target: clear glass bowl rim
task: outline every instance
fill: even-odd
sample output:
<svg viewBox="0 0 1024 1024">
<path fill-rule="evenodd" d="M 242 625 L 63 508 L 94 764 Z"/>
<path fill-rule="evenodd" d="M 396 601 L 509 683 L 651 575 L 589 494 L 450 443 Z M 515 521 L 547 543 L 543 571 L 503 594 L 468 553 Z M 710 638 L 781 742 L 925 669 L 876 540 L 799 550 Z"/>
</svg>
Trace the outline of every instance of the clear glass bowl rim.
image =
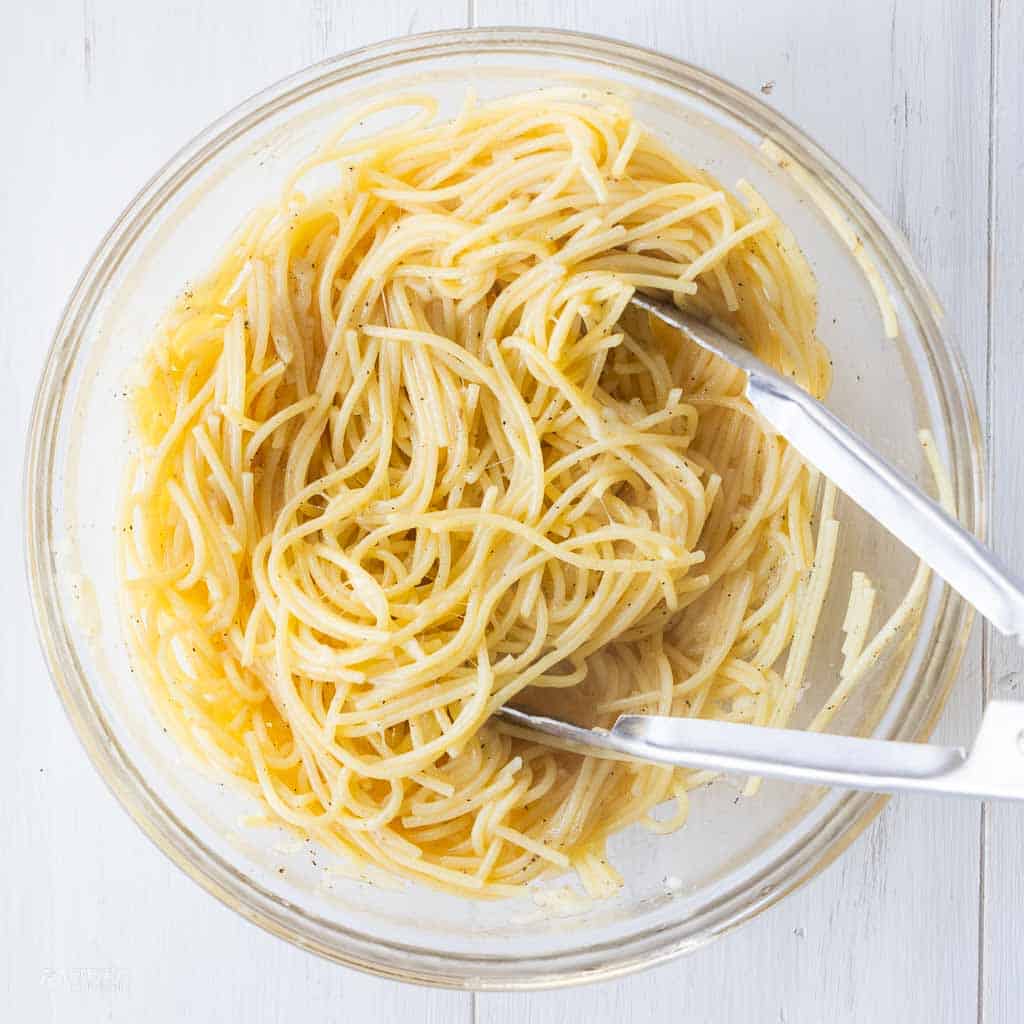
<svg viewBox="0 0 1024 1024">
<path fill-rule="evenodd" d="M 838 795 L 824 827 L 762 871 L 754 884 L 730 891 L 692 917 L 600 950 L 574 950 L 546 960 L 508 960 L 447 954 L 373 938 L 301 912 L 235 870 L 179 821 L 135 769 L 104 717 L 76 653 L 73 628 L 61 611 L 54 554 L 57 533 L 53 519 L 58 428 L 68 395 L 67 384 L 89 322 L 107 284 L 150 219 L 221 149 L 278 111 L 322 89 L 412 61 L 478 52 L 565 56 L 620 68 L 686 90 L 759 134 L 769 136 L 813 173 L 880 254 L 914 314 L 939 383 L 945 418 L 952 423 L 952 473 L 965 524 L 980 536 L 984 536 L 984 462 L 980 428 L 963 363 L 940 326 L 941 311 L 905 242 L 857 183 L 806 135 L 758 99 L 692 64 L 610 38 L 568 31 L 517 27 L 461 29 L 408 36 L 360 48 L 305 68 L 254 95 L 210 125 L 183 148 L 142 188 L 101 241 L 67 303 L 46 359 L 30 420 L 23 476 L 26 568 L 39 640 L 60 699 L 85 750 L 111 791 L 140 827 L 175 864 L 226 905 L 269 932 L 334 961 L 384 977 L 460 989 L 533 989 L 607 979 L 661 962 L 701 946 L 756 915 L 821 871 L 853 841 L 883 807 L 886 799 L 858 792 Z M 969 607 L 947 587 L 933 637 L 932 653 L 921 674 L 934 674 L 935 682 L 905 713 L 899 738 L 925 740 L 930 735 L 958 672 L 973 616 Z"/>
</svg>

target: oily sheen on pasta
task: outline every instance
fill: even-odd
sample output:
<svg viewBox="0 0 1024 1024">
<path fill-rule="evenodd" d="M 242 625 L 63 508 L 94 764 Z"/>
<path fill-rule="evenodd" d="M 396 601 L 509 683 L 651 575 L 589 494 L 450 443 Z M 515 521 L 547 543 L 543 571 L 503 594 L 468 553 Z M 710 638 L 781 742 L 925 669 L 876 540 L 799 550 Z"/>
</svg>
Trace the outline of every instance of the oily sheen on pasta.
<svg viewBox="0 0 1024 1024">
<path fill-rule="evenodd" d="M 513 894 L 535 877 L 575 867 L 591 895 L 612 893 L 621 881 L 604 855 L 607 837 L 637 820 L 664 832 L 684 823 L 688 795 L 708 774 L 579 755 L 488 719 L 505 702 L 607 727 L 620 712 L 650 712 L 782 725 L 792 714 L 837 544 L 832 492 L 747 405 L 738 372 L 625 309 L 635 288 L 656 292 L 724 326 L 817 396 L 827 390 L 829 360 L 815 336 L 815 282 L 794 240 L 755 191 L 741 181 L 734 195 L 665 146 L 613 95 L 566 88 L 467 105 L 453 122 L 441 122 L 430 96 L 400 96 L 352 114 L 286 185 L 279 201 L 251 215 L 214 270 L 183 293 L 150 346 L 133 404 L 141 451 L 130 469 L 123 514 L 123 588 L 133 657 L 177 735 L 264 800 L 269 818 L 386 871 L 479 898 Z M 862 668 L 874 590 L 864 578 L 853 584 L 842 691 L 816 722 L 823 726 Z M 380 115 L 393 127 L 364 134 Z"/>
</svg>

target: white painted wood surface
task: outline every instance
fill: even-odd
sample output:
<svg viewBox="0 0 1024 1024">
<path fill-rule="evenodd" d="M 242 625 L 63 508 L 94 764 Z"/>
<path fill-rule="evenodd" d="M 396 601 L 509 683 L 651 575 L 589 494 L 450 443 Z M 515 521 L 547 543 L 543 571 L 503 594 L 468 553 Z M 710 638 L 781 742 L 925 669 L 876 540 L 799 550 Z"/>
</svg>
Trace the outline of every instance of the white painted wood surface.
<svg viewBox="0 0 1024 1024">
<path fill-rule="evenodd" d="M 23 586 L 16 484 L 33 386 L 62 303 L 100 235 L 136 188 L 190 135 L 244 96 L 306 63 L 375 39 L 467 23 L 556 25 L 616 36 L 678 55 L 724 75 L 787 113 L 851 170 L 902 227 L 941 297 L 967 360 L 993 445 L 994 540 L 1024 567 L 1015 505 L 1024 488 L 1024 425 L 1016 374 L 1024 354 L 1021 221 L 1024 217 L 1024 16 L 1014 3 L 966 4 L 956 0 L 785 0 L 755 5 L 746 0 L 392 0 L 228 0 L 165 9 L 128 0 L 39 1 L 8 4 L 0 49 L 0 325 L 0 355 L 10 383 L 0 414 L 0 456 L 9 497 L 0 509 L 8 609 L 0 619 L 5 706 L 0 737 L 15 783 L 0 822 L 0 1021 L 45 1022 L 367 1021 L 536 1022 L 852 1022 L 885 1020 L 1006 1024 L 1024 1019 L 1024 979 L 1019 968 L 1024 904 L 1024 815 L 1017 809 L 908 799 L 895 801 L 846 854 L 819 878 L 747 927 L 687 959 L 620 982 L 568 992 L 470 997 L 382 982 L 330 965 L 270 938 L 224 909 L 168 864 L 119 809 L 92 771 L 64 719 L 36 648 Z M 978 634 L 938 738 L 963 743 L 977 726 L 985 680 L 1024 669 L 1021 653 Z"/>
<path fill-rule="evenodd" d="M 1024 489 L 1024 404 L 1017 380 L 1024 360 L 1024 274 L 1021 232 L 1024 210 L 1024 9 L 1020 3 L 1000 2 L 994 5 L 995 26 L 992 69 L 993 81 L 990 284 L 990 433 L 993 542 L 1016 566 L 1024 566 L 1024 539 L 1018 509 Z M 1020 952 L 1024 946 L 1024 814 L 998 804 L 985 808 L 982 855 L 984 885 L 981 990 L 984 996 L 985 1024 L 1017 1024 L 1024 1016 L 1024 968 Z M 1024 700 L 1024 650 L 989 630 L 990 665 L 987 680 L 991 692 Z"/>
</svg>

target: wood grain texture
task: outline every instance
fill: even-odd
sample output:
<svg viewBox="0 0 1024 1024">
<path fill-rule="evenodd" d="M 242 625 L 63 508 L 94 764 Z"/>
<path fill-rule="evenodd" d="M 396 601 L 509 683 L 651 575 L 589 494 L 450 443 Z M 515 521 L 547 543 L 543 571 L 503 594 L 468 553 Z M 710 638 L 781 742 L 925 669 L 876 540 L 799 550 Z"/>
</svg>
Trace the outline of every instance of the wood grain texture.
<svg viewBox="0 0 1024 1024">
<path fill-rule="evenodd" d="M 821 4 L 818 0 L 794 0 L 758 6 L 742 0 L 678 3 L 674 0 L 628 5 L 580 0 L 479 0 L 479 24 L 543 24 L 617 36 L 694 61 L 757 94 L 794 120 L 852 172 L 901 227 L 948 310 L 951 332 L 961 343 L 978 396 L 986 394 L 986 262 L 989 28 L 985 9 L 951 0 L 940 3 Z M 978 992 L 980 808 L 976 804 L 897 799 L 833 867 L 764 916 L 708 948 L 652 973 L 580 991 L 525 997 L 478 997 L 480 1024 L 538 1024 L 631 1019 L 686 1022 L 837 1021 L 961 1022 L 976 1017 Z M 980 644 L 975 640 L 936 738 L 965 743 L 976 730 L 981 701 Z"/>
<path fill-rule="evenodd" d="M 1024 277 L 1021 272 L 1022 250 L 1020 226 L 1024 215 L 1024 10 L 1019 3 L 994 3 L 993 60 L 991 290 L 991 433 L 990 440 L 992 544 L 1015 566 L 1024 567 L 1024 542 L 1019 513 L 1020 497 L 1024 492 L 1024 411 L 1019 380 L 1024 357 Z M 986 1024 L 1017 1024 L 1024 1013 L 1024 970 L 1020 956 L 1024 943 L 1024 815 L 1020 807 L 992 803 L 986 810 L 983 861 L 985 897 L 983 924 L 982 1021 Z M 988 677 L 992 694 L 1024 701 L 1024 653 L 1018 645 L 988 631 Z"/>
<path fill-rule="evenodd" d="M 11 386 L 0 408 L 0 457 L 9 494 L 14 492 L 34 385 L 59 309 L 96 242 L 131 194 L 197 129 L 252 92 L 311 61 L 379 38 L 471 23 L 556 25 L 626 38 L 700 63 L 766 99 L 801 125 L 852 172 L 898 222 L 947 308 L 984 410 L 991 409 L 995 543 L 1018 565 L 1024 564 L 1014 503 L 1024 487 L 1020 456 L 1024 428 L 1016 382 L 1024 315 L 1019 224 L 1024 217 L 1024 16 L 1016 3 L 998 3 L 994 26 L 987 6 L 950 0 L 875 0 L 867 4 L 797 0 L 631 0 L 226 0 L 204 5 L 154 5 L 122 0 L 10 4 L 0 47 L 0 121 L 7 127 L 0 193 L 0 359 Z M 1024 900 L 1024 819 L 1016 808 L 989 808 L 985 824 L 985 915 L 980 912 L 981 821 L 977 805 L 897 800 L 835 866 L 759 920 L 687 959 L 618 983 L 561 993 L 471 997 L 402 987 L 334 967 L 263 934 L 212 900 L 157 853 L 104 790 L 64 720 L 36 647 L 23 585 L 19 544 L 9 543 L 0 553 L 9 595 L 0 623 L 6 715 L 0 716 L 0 749 L 10 751 L 17 785 L 0 821 L 0 843 L 7 879 L 0 892 L 0 1021 L 147 1022 L 441 1021 L 521 1024 L 588 1021 L 759 1022 L 966 1021 L 1007 1024 L 1021 1020 L 1024 988 L 1018 965 Z M 937 738 L 963 743 L 978 725 L 983 665 L 976 640 Z M 991 642 L 987 672 L 996 681 L 1022 668 L 1021 653 Z M 992 168 L 991 323 L 988 310 L 989 96 L 996 85 Z M 20 506 L 11 498 L 0 507 L 0 523 L 9 538 L 21 537 Z"/>
<path fill-rule="evenodd" d="M 473 1013 L 470 995 L 414 989 L 339 968 L 270 937 L 220 905 L 169 863 L 129 820 L 94 773 L 61 711 L 35 643 L 18 544 L 10 541 L 0 553 L 8 593 L 0 621 L 5 713 L 0 718 L 0 749 L 13 757 L 17 796 L 0 817 L 0 843 L 5 879 L 0 888 L 0 1020 L 14 1024 L 209 1024 L 218 1021 L 288 1024 L 349 1019 L 370 1023 L 399 1020 L 468 1024 Z M 35 380 L 63 302 L 102 233 L 139 186 L 191 135 L 247 95 L 317 59 L 388 36 L 465 24 L 466 2 L 364 2 L 357 13 L 331 0 L 307 5 L 241 0 L 203 5 L 170 5 L 93 0 L 5 5 L 5 30 L 0 39 L 0 121 L 6 126 L 0 194 L 0 320 L 4 325 L 0 358 L 9 387 L 0 406 L 0 450 L 8 499 L 0 506 L 0 522 L 8 539 L 22 536 L 16 482 Z"/>
</svg>

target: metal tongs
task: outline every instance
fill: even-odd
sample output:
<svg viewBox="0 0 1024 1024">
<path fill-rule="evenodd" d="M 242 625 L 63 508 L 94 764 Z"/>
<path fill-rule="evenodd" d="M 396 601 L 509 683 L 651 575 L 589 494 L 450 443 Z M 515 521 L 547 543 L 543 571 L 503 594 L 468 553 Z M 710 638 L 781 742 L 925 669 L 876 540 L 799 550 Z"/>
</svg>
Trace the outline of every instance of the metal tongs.
<svg viewBox="0 0 1024 1024">
<path fill-rule="evenodd" d="M 699 719 L 641 715 L 621 715 L 610 730 L 593 730 L 505 706 L 495 713 L 500 720 L 556 739 L 571 748 L 665 764 L 763 776 L 876 792 L 919 791 L 986 798 L 1024 799 L 1024 701 L 990 700 L 970 753 L 961 748 L 814 733 Z M 759 360 L 743 346 L 671 304 L 634 293 L 631 303 L 680 331 L 686 338 L 746 373 L 745 396 L 772 426 L 852 499 L 922 559 L 1002 632 L 1024 642 L 1024 584 L 1000 559 L 812 397 Z"/>
</svg>

